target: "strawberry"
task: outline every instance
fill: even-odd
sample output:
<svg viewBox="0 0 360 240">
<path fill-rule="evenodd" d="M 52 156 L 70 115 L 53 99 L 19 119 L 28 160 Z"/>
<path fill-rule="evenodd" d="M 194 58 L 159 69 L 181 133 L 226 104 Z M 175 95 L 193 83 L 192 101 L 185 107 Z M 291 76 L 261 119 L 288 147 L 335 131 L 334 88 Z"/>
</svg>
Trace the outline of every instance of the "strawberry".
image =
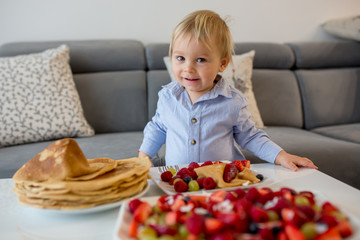
<svg viewBox="0 0 360 240">
<path fill-rule="evenodd" d="M 338 224 L 338 222 L 335 216 L 328 214 L 324 214 L 326 215 L 321 215 L 320 219 L 318 221 L 326 224 L 329 228 L 334 227 Z"/>
<path fill-rule="evenodd" d="M 323 203 L 322 208 L 322 214 L 330 214 L 335 211 L 338 211 L 338 208 L 336 207 L 331 203 L 327 201 Z"/>
<path fill-rule="evenodd" d="M 244 167 L 244 166 L 240 160 L 236 160 L 230 163 L 235 166 L 236 166 L 236 167 L 239 172 L 243 171 Z"/>
<path fill-rule="evenodd" d="M 232 192 L 227 192 L 226 196 L 225 196 L 224 200 L 234 201 L 238 198 L 236 198 L 237 196 Z"/>
<path fill-rule="evenodd" d="M 191 162 L 188 166 L 188 168 L 190 171 L 196 168 L 200 167 L 200 165 L 196 162 Z"/>
<path fill-rule="evenodd" d="M 182 215 L 180 211 L 169 211 L 171 212 L 167 212 L 165 218 L 165 224 L 168 226 L 174 226 L 178 223 L 180 222 L 181 215 Z"/>
<path fill-rule="evenodd" d="M 216 234 L 209 239 L 211 240 L 234 240 L 234 237 L 229 233 L 223 232 L 225 233 L 220 233 Z"/>
<path fill-rule="evenodd" d="M 168 182 L 172 179 L 173 175 L 171 172 L 172 171 L 166 171 L 162 173 L 161 176 L 161 180 L 165 182 Z"/>
<path fill-rule="evenodd" d="M 152 209 L 151 205 L 147 202 L 142 202 L 137 208 L 134 213 L 133 216 L 134 220 L 139 223 L 144 223 L 149 216 L 150 216 Z"/>
<path fill-rule="evenodd" d="M 174 201 L 174 203 L 170 206 L 172 207 L 170 207 L 172 211 L 175 211 L 180 209 L 181 207 L 186 205 L 184 199 L 181 197 L 177 197 Z"/>
<path fill-rule="evenodd" d="M 137 208 L 142 202 L 140 199 L 136 198 L 132 200 L 131 200 L 128 205 L 129 210 L 133 215 L 134 213 Z"/>
<path fill-rule="evenodd" d="M 170 211 L 171 209 L 171 205 L 169 203 L 170 197 L 172 202 L 173 201 L 173 197 L 172 196 L 164 195 L 160 197 L 159 197 L 156 204 L 158 208 L 162 211 Z"/>
<path fill-rule="evenodd" d="M 313 220 L 316 214 L 316 213 L 313 207 L 305 205 L 300 205 L 302 206 L 294 206 L 295 209 L 301 212 L 306 216 L 308 221 L 309 221 Z"/>
<path fill-rule="evenodd" d="M 339 223 L 336 227 L 338 230 L 341 236 L 344 238 L 351 236 L 353 232 L 352 228 L 349 222 L 350 221 L 343 221 Z"/>
<path fill-rule="evenodd" d="M 214 189 L 216 186 L 216 184 L 213 178 L 211 177 L 206 177 L 203 181 L 203 188 L 205 188 L 207 190 Z"/>
<path fill-rule="evenodd" d="M 254 205 L 253 205 L 251 209 L 250 210 L 250 215 L 253 221 L 258 223 L 260 222 L 264 222 L 268 221 L 268 216 L 267 212 L 263 209 Z"/>
<path fill-rule="evenodd" d="M 132 219 L 129 226 L 128 232 L 128 236 L 131 238 L 137 238 L 137 233 L 138 223 L 139 222 L 135 221 L 135 219 Z M 120 235 L 120 232 L 119 233 Z"/>
<path fill-rule="evenodd" d="M 223 224 L 220 220 L 213 218 L 205 218 L 205 233 L 208 234 L 213 234 L 220 231 L 222 229 L 223 225 Z"/>
<path fill-rule="evenodd" d="M 238 171 L 235 165 L 230 164 L 226 164 L 223 175 L 223 180 L 228 183 L 229 183 L 237 176 L 238 172 Z"/>
<path fill-rule="evenodd" d="M 203 216 L 195 213 L 192 215 L 187 217 L 185 221 L 185 224 L 187 229 L 191 234 L 198 235 L 202 233 L 204 228 L 205 222 L 205 220 Z"/>
<path fill-rule="evenodd" d="M 321 234 L 317 236 L 314 240 L 330 240 L 328 239 L 335 240 L 342 240 L 342 238 L 340 234 L 338 229 L 334 227 L 329 229 L 328 230 Z"/>
<path fill-rule="evenodd" d="M 245 167 L 250 169 L 250 161 L 248 160 L 241 160 L 241 162 L 244 168 Z"/>
<path fill-rule="evenodd" d="M 271 229 L 267 228 L 264 228 L 259 230 L 259 234 L 261 237 L 261 239 L 271 240 L 275 240 L 275 238 Z"/>
<path fill-rule="evenodd" d="M 297 227 L 291 224 L 287 224 L 285 227 L 285 232 L 289 240 L 306 240 L 305 236 L 302 233 Z"/>
<path fill-rule="evenodd" d="M 293 225 L 297 227 L 299 227 L 307 221 L 306 215 L 299 211 L 294 208 L 283 208 L 281 211 L 281 216 L 283 220 L 287 223 L 291 223 Z"/>
<path fill-rule="evenodd" d="M 224 190 L 218 190 L 214 192 L 209 196 L 209 201 L 213 203 L 219 203 L 223 201 L 224 201 L 225 197 L 227 194 L 228 193 Z"/>
<path fill-rule="evenodd" d="M 188 185 L 185 181 L 181 180 L 177 181 L 174 185 L 174 188 L 176 192 L 186 192 L 188 189 Z"/>
</svg>

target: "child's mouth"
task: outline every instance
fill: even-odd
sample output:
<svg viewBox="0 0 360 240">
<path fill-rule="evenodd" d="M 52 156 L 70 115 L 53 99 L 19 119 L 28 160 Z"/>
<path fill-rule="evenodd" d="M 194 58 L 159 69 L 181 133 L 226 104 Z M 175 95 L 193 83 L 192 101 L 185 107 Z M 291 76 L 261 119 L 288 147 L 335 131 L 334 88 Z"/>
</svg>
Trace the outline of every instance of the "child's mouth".
<svg viewBox="0 0 360 240">
<path fill-rule="evenodd" d="M 197 78 L 183 78 L 187 81 L 196 81 L 200 79 Z"/>
</svg>

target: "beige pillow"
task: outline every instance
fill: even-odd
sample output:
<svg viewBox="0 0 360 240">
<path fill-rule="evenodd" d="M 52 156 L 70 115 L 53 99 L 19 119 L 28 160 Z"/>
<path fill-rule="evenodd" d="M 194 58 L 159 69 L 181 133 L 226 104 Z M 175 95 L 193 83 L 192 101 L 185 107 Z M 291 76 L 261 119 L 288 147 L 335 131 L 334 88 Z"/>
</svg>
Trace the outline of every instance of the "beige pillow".
<svg viewBox="0 0 360 240">
<path fill-rule="evenodd" d="M 352 16 L 350 17 L 334 19 L 333 19 L 326 22 L 321 25 L 325 31 L 337 37 L 347 39 L 360 41 L 360 16 Z"/>
<path fill-rule="evenodd" d="M 78 93 L 76 89 L 69 63 L 69 49 L 65 44 L 55 49 L 50 49 L 40 53 L 0 58 L 0 147 L 19 144 L 56 139 L 67 137 L 86 136 L 90 136 L 94 134 L 94 130 L 87 122 L 84 116 L 83 111 Z"/>
<path fill-rule="evenodd" d="M 248 102 L 248 109 L 251 115 L 252 120 L 254 121 L 257 128 L 264 128 L 264 124 L 261 117 L 256 101 L 252 86 L 252 79 L 251 81 L 253 66 L 253 61 L 255 54 L 255 50 L 250 51 L 250 52 L 239 55 L 234 55 L 231 63 L 227 67 L 221 75 L 226 80 L 233 86 L 242 92 Z M 172 73 L 171 62 L 170 57 L 166 56 L 164 59 L 165 64 L 170 75 L 172 81 L 176 81 L 176 80 Z"/>
</svg>

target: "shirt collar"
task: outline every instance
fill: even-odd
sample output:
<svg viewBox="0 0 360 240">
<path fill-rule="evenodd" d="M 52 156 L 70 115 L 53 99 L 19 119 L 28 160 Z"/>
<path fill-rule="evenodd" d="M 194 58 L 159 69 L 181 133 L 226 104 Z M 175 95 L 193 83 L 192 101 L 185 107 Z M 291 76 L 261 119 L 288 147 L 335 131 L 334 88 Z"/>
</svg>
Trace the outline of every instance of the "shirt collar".
<svg viewBox="0 0 360 240">
<path fill-rule="evenodd" d="M 205 100 L 213 99 L 219 97 L 217 96 L 221 95 L 227 98 L 232 98 L 231 89 L 229 86 L 229 83 L 219 75 L 218 74 L 215 80 L 216 84 L 210 91 L 205 94 L 199 99 L 200 101 Z M 169 89 L 174 96 L 175 96 L 178 100 L 180 96 L 185 90 L 185 89 L 182 85 L 177 82 L 171 82 L 171 83 L 165 86 L 164 87 Z"/>
</svg>

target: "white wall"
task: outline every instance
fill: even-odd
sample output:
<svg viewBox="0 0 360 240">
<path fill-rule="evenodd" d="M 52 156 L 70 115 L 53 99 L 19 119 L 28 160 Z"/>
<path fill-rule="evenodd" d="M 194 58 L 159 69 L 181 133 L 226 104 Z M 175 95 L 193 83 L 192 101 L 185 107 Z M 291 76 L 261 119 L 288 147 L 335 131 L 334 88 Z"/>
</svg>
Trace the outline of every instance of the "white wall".
<svg viewBox="0 0 360 240">
<path fill-rule="evenodd" d="M 102 39 L 121 38 L 138 39 L 145 44 L 153 42 L 168 42 L 173 28 L 186 14 L 199 9 L 209 9 L 214 10 L 222 16 L 229 15 L 232 19 L 229 24 L 235 41 L 262 41 L 277 42 L 335 40 L 320 28 L 320 24 L 329 19 L 360 14 L 360 0 L 354 0 L 207 0 L 89 0 L 0 0 L 0 44 L 13 41 L 64 40 L 89 39 Z"/>
</svg>

